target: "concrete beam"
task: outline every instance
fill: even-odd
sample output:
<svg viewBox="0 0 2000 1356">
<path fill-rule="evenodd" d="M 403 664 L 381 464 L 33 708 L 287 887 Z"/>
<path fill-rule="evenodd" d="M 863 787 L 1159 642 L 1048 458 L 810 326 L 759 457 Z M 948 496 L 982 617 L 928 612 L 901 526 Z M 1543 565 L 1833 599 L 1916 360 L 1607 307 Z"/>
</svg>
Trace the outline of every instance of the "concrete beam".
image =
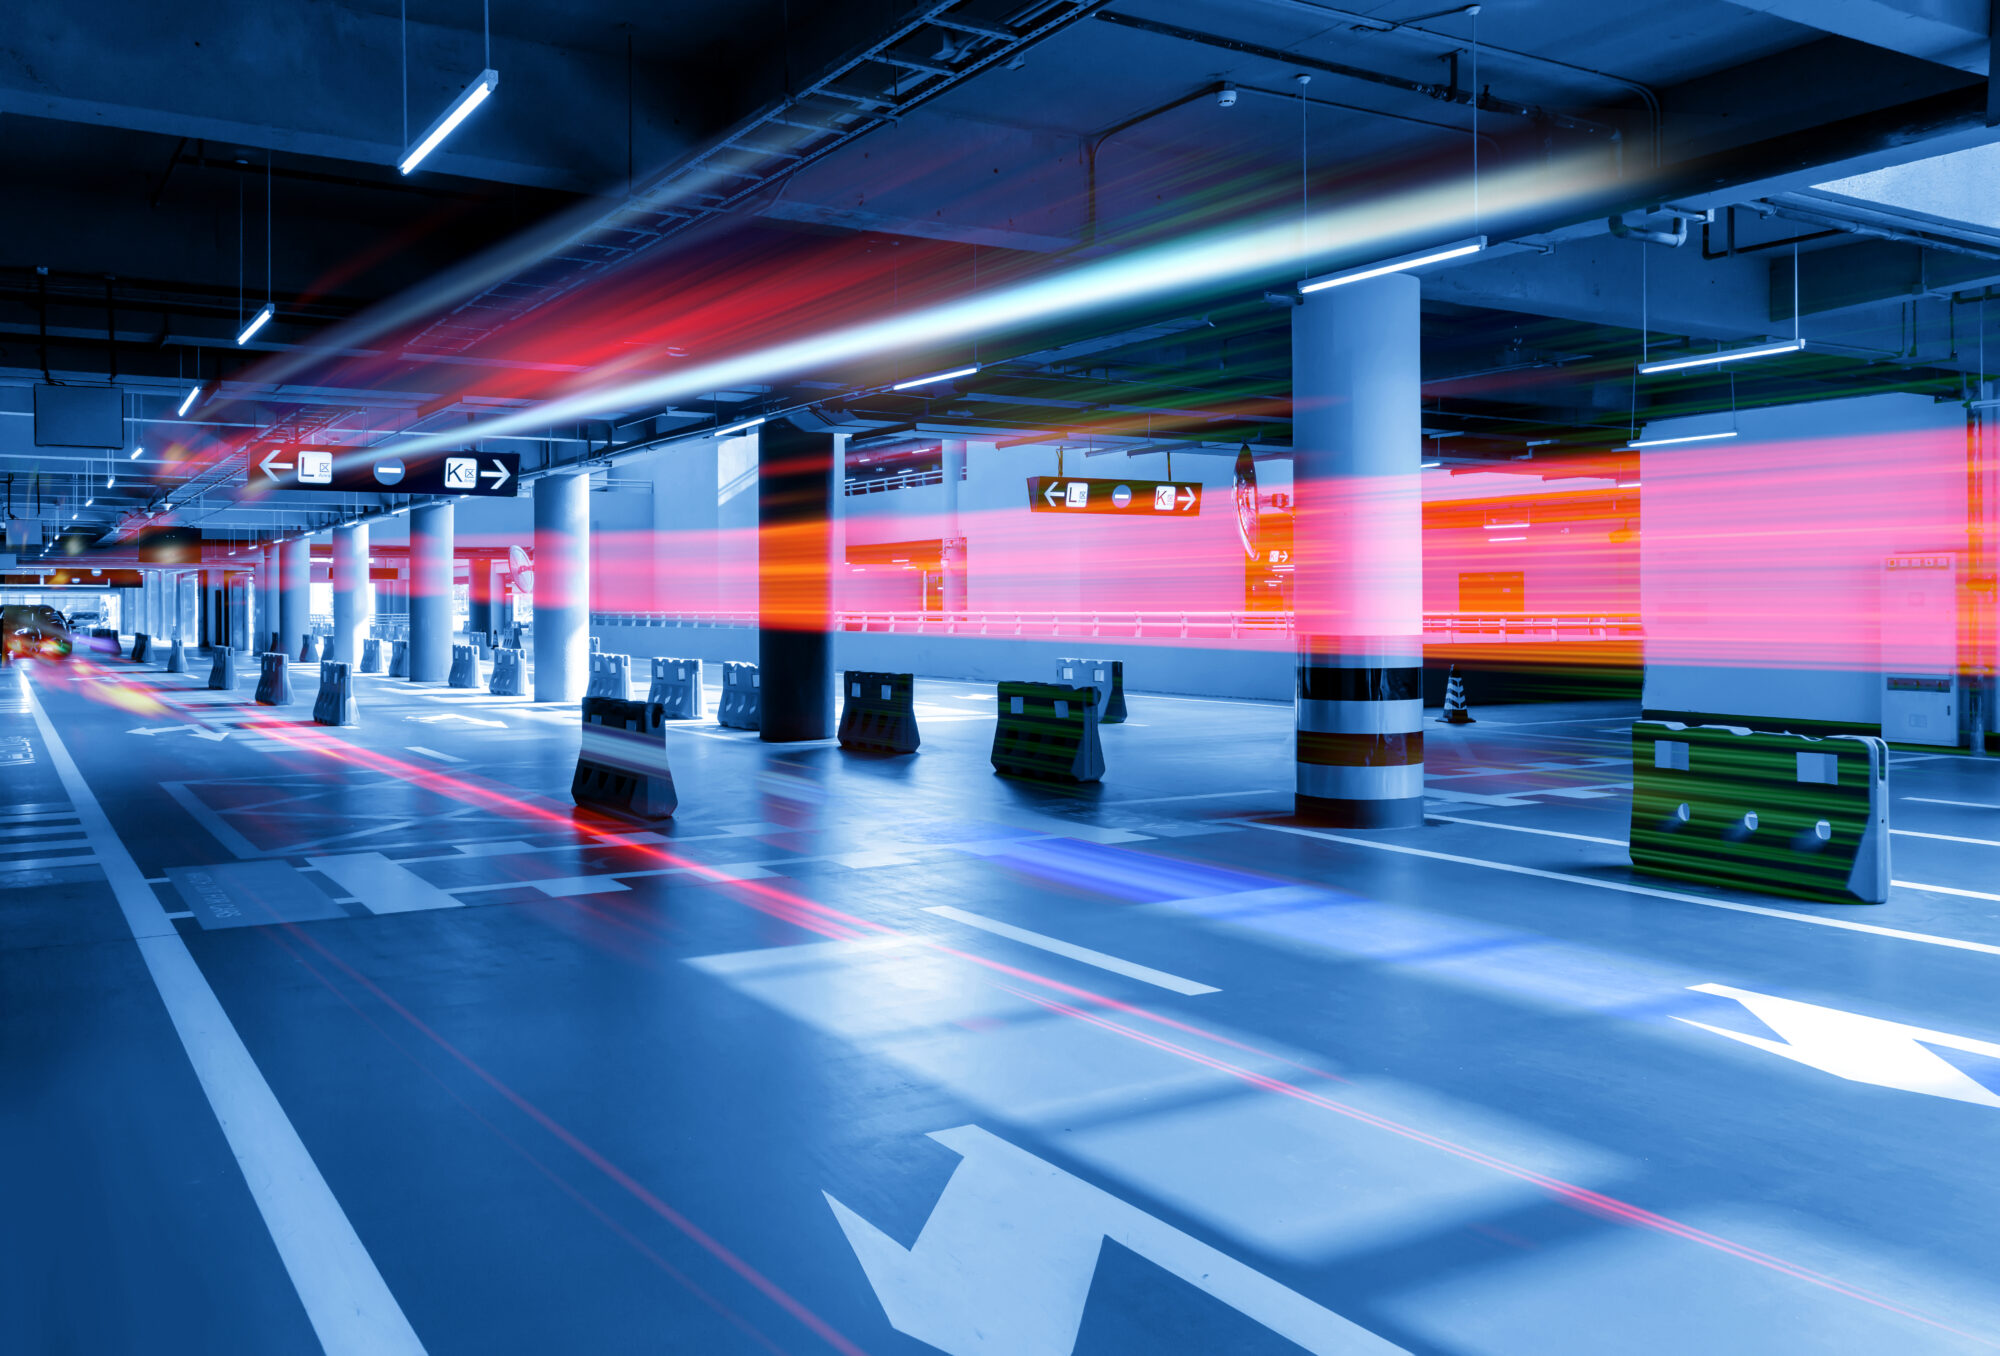
<svg viewBox="0 0 2000 1356">
<path fill-rule="evenodd" d="M 1731 0 L 1738 6 L 1826 32 L 1980 75 L 1988 73 L 1989 0 Z"/>
<path fill-rule="evenodd" d="M 2000 284 L 2000 261 L 1978 259 L 1895 241 L 1865 240 L 1848 245 L 1802 253 L 1798 261 L 1799 312 L 1803 315 L 1822 315 L 1865 307 L 1881 302 L 1979 289 Z M 1793 313 L 1793 266 L 1790 257 L 1768 260 L 1767 292 L 1773 323 L 1789 322 Z"/>
<path fill-rule="evenodd" d="M 1551 254 L 1511 253 L 1431 274 L 1424 279 L 1424 299 L 1632 329 L 1640 326 L 1643 291 L 1650 330 L 1720 340 L 1754 337 L 1768 332 L 1773 322 L 1765 302 L 1766 273 L 1763 259 L 1703 260 L 1697 237 L 1678 249 L 1616 239 L 1607 235 L 1559 243 Z"/>
</svg>

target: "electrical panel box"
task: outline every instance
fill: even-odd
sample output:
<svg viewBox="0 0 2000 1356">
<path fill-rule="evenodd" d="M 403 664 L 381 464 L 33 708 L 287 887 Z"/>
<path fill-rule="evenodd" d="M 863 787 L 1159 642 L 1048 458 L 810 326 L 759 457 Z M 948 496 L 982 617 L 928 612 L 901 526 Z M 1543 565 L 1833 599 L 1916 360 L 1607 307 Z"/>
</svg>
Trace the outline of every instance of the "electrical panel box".
<svg viewBox="0 0 2000 1356">
<path fill-rule="evenodd" d="M 1891 556 L 1885 560 L 1879 600 L 1882 675 L 1881 734 L 1890 742 L 1955 747 L 1960 743 L 1965 707 L 1960 655 L 1960 560 L 1954 553 Z"/>
</svg>

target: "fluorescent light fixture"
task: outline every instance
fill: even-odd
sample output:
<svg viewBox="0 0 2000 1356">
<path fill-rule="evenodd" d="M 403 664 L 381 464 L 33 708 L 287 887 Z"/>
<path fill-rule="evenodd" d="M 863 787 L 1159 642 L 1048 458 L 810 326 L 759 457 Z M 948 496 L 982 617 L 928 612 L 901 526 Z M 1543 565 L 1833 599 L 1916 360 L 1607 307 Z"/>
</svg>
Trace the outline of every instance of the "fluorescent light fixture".
<svg viewBox="0 0 2000 1356">
<path fill-rule="evenodd" d="M 1420 469 L 1430 469 L 1440 467 L 1441 463 L 1436 461 L 1420 462 Z"/>
<path fill-rule="evenodd" d="M 94 496 L 86 499 L 85 507 L 94 506 Z"/>
<path fill-rule="evenodd" d="M 1480 235 L 1446 245 L 1425 249 L 1387 260 L 1326 275 L 1299 283 L 1297 290 L 1302 295 L 1477 253 L 1487 247 L 1487 236 Z"/>
<path fill-rule="evenodd" d="M 1731 430 L 1721 432 L 1660 438 L 1636 439 L 1629 442 L 1624 446 L 1628 449 L 1669 445 L 1732 438 L 1738 436 L 1738 431 Z"/>
<path fill-rule="evenodd" d="M 1616 488 L 1640 488 L 1642 483 L 1636 480 L 1631 482 L 1616 482 Z"/>
<path fill-rule="evenodd" d="M 201 394 L 202 387 L 199 383 L 191 388 L 183 399 L 176 411 L 176 417 L 184 417 L 192 405 Z"/>
<path fill-rule="evenodd" d="M 1530 523 L 1526 521 L 1515 522 L 1495 523 L 1484 524 L 1487 530 L 1499 530 L 1530 527 Z"/>
<path fill-rule="evenodd" d="M 900 391 L 919 387 L 959 377 L 976 374 L 980 369 L 976 365 L 926 376 L 895 384 L 890 388 L 894 391 Z"/>
<path fill-rule="evenodd" d="M 496 90 L 498 82 L 498 72 L 489 68 L 480 73 L 406 151 L 398 165 L 400 174 L 407 175 L 434 150 L 482 103 Z"/>
<path fill-rule="evenodd" d="M 271 320 L 274 314 L 274 305 L 267 302 L 251 319 L 244 329 L 238 335 L 235 342 L 239 346 L 243 345 L 267 323 Z"/>
<path fill-rule="evenodd" d="M 711 436 L 725 436 L 744 431 L 758 426 L 767 421 L 764 417 L 758 417 L 715 430 Z"/>
<path fill-rule="evenodd" d="M 1746 359 L 1803 351 L 1805 347 L 1804 340 L 1795 339 L 1641 364 L 1637 369 L 1642 375 L 1693 368 Z"/>
<path fill-rule="evenodd" d="M 109 489 L 115 486 L 115 474 L 107 475 L 107 479 L 105 488 Z"/>
<path fill-rule="evenodd" d="M 135 447 L 127 460 L 136 460 L 142 455 L 143 449 Z"/>
<path fill-rule="evenodd" d="M 1506 537 L 1499 537 L 1489 538 L 1489 543 L 1526 541 L 1526 536 L 1508 536 Z"/>
</svg>

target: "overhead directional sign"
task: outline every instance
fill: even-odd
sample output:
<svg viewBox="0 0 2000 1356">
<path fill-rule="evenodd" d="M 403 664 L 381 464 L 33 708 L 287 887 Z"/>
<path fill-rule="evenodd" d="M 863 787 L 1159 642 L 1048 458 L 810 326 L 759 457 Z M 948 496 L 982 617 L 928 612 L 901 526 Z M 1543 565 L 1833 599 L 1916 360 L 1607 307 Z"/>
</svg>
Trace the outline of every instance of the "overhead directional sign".
<svg viewBox="0 0 2000 1356">
<path fill-rule="evenodd" d="M 1197 483 L 1057 477 L 1028 477 L 1029 505 L 1034 512 L 1094 513 L 1153 517 L 1194 516 L 1200 514 L 1201 486 Z"/>
<path fill-rule="evenodd" d="M 415 494 L 515 497 L 518 493 L 519 453 L 466 452 L 404 457 L 384 448 L 282 446 L 254 449 L 249 475 L 252 484 L 272 488 L 343 493 L 393 492 Z"/>
</svg>

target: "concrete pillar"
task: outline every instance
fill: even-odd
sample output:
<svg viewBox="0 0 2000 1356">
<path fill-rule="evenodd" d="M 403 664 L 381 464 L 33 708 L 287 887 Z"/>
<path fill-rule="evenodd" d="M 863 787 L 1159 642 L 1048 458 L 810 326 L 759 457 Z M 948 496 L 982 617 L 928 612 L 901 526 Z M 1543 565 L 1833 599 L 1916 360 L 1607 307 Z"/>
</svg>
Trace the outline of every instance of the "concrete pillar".
<svg viewBox="0 0 2000 1356">
<path fill-rule="evenodd" d="M 278 544 L 279 564 L 279 606 L 278 617 L 279 649 L 288 659 L 296 661 L 310 623 L 310 596 L 311 560 L 309 539 L 287 539 Z"/>
<path fill-rule="evenodd" d="M 1293 312 L 1295 532 L 1295 612 L 1298 652 L 1296 813 L 1309 821 L 1351 828 L 1417 827 L 1423 823 L 1420 288 L 1409 274 L 1393 274 L 1308 295 Z"/>
<path fill-rule="evenodd" d="M 181 640 L 190 649 L 198 647 L 201 642 L 200 619 L 200 573 L 196 571 L 184 571 L 177 576 L 175 590 L 175 613 L 170 635 Z"/>
<path fill-rule="evenodd" d="M 434 502 L 415 507 L 409 516 L 410 598 L 409 677 L 412 682 L 444 683 L 449 675 L 453 625 L 452 597 L 455 508 L 451 502 Z"/>
<path fill-rule="evenodd" d="M 590 496 L 588 472 L 549 475 L 534 482 L 533 692 L 535 701 L 570 702 L 582 700 L 588 681 L 590 567 Z"/>
<path fill-rule="evenodd" d="M 762 699 L 762 740 L 772 742 L 826 739 L 834 734 L 830 570 L 839 459 L 833 434 L 800 429 L 778 419 L 760 427 L 757 475 L 758 509 L 759 658 Z"/>
<path fill-rule="evenodd" d="M 326 657 L 332 661 L 349 663 L 358 674 L 362 641 L 366 637 L 372 620 L 368 584 L 369 526 L 364 522 L 334 528 L 332 568 L 334 635 Z"/>
<path fill-rule="evenodd" d="M 966 609 L 966 559 L 965 542 L 960 521 L 960 490 L 966 467 L 966 444 L 964 440 L 946 439 L 942 445 L 944 514 L 941 557 L 943 610 L 947 615 L 963 613 Z"/>
<path fill-rule="evenodd" d="M 273 633 L 278 632 L 280 621 L 280 548 L 276 542 L 268 542 L 259 547 L 257 614 L 253 621 L 253 649 L 260 654 L 270 648 Z"/>
</svg>

